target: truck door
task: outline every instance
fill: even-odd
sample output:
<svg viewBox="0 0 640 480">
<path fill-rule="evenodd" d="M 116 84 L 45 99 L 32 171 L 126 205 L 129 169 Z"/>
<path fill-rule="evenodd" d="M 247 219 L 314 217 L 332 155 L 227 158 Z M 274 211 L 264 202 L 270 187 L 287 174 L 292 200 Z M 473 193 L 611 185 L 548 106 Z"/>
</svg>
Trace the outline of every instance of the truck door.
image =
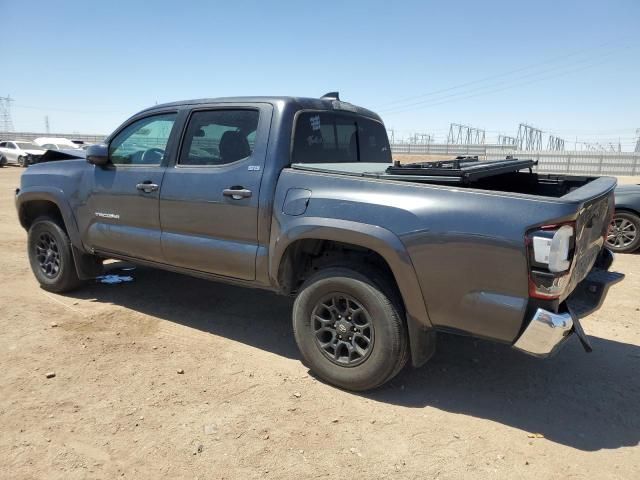
<svg viewBox="0 0 640 480">
<path fill-rule="evenodd" d="M 254 280 L 258 238 L 259 193 L 267 147 L 272 110 L 270 105 L 227 104 L 216 108 L 197 109 L 191 112 L 175 164 L 167 169 L 160 193 L 160 220 L 162 231 L 161 244 L 167 263 L 194 270 L 245 280 Z"/>
<path fill-rule="evenodd" d="M 87 183 L 89 189 L 86 208 L 86 224 L 79 227 L 85 231 L 84 237 L 91 248 L 104 252 L 112 252 L 131 257 L 160 262 L 164 262 L 160 241 L 159 202 L 160 189 L 172 147 L 169 141 L 177 116 L 176 112 L 154 114 L 134 121 L 122 129 L 109 143 L 110 163 L 104 167 L 96 167 L 90 171 Z"/>
</svg>

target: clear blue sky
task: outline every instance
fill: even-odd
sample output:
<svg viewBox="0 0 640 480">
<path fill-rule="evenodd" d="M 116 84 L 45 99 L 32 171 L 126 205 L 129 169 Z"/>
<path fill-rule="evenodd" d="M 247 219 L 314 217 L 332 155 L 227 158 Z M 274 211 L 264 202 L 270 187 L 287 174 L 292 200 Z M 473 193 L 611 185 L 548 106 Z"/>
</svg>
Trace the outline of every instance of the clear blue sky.
<svg viewBox="0 0 640 480">
<path fill-rule="evenodd" d="M 192 98 L 238 95 L 282 95 L 315 96 L 338 89 L 343 99 L 378 111 L 400 137 L 414 131 L 431 133 L 443 141 L 451 121 L 486 128 L 489 140 L 499 133 L 515 135 L 519 122 L 525 122 L 572 140 L 615 141 L 619 138 L 628 150 L 640 125 L 640 1 L 432 1 L 229 1 L 60 1 L 0 0 L 2 22 L 0 95 L 14 97 L 12 113 L 16 130 L 44 131 L 44 116 L 48 114 L 53 132 L 109 133 L 130 114 L 158 102 Z"/>
</svg>

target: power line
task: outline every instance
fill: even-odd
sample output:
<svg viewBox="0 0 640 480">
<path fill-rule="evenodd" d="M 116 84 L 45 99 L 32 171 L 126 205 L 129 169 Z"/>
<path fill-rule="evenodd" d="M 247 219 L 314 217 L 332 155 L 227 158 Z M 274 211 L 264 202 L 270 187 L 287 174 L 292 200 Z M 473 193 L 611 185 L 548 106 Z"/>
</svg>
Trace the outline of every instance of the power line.
<svg viewBox="0 0 640 480">
<path fill-rule="evenodd" d="M 380 106 L 402 103 L 438 94 L 491 80 L 527 70 L 543 65 L 554 63 L 560 60 L 585 53 L 592 55 L 594 50 L 600 48 L 616 43 L 615 41 L 608 41 L 593 47 L 579 50 L 566 54 L 555 57 L 545 61 L 527 65 L 513 70 L 503 72 L 478 79 L 422 94 L 382 103 Z"/>
<path fill-rule="evenodd" d="M 380 113 L 387 115 L 402 113 L 431 107 L 454 101 L 490 94 L 506 90 L 512 88 L 524 86 L 546 80 L 573 73 L 606 63 L 611 60 L 611 56 L 617 52 L 611 52 L 601 56 L 604 60 L 583 65 L 577 68 L 562 71 L 523 82 L 509 83 L 514 81 L 537 76 L 556 70 L 558 68 L 549 69 L 545 71 L 524 75 L 505 82 L 500 82 L 465 91 L 458 92 L 428 100 L 417 102 L 380 111 Z M 584 63 L 584 61 L 580 62 L 569 66 L 575 66 Z M 502 85 L 506 85 L 499 88 L 492 88 Z M 560 68 L 566 68 L 566 65 Z"/>
</svg>

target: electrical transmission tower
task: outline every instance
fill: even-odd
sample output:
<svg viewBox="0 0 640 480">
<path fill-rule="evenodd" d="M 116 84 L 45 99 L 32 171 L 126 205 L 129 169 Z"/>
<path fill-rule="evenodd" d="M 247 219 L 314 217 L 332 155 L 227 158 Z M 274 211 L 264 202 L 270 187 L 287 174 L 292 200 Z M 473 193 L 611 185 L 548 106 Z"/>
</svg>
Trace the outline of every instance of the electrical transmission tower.
<svg viewBox="0 0 640 480">
<path fill-rule="evenodd" d="M 447 144 L 485 144 L 485 130 L 471 127 L 470 126 L 452 123 L 450 124 L 450 128 L 447 140 Z"/>
<path fill-rule="evenodd" d="M 45 125 L 45 130 L 48 135 L 50 132 L 50 126 L 49 119 L 48 115 L 44 117 Z"/>
<path fill-rule="evenodd" d="M 13 132 L 13 123 L 11 115 L 11 105 L 10 105 L 13 100 L 8 96 L 6 97 L 0 97 L 0 131 L 5 132 Z"/>
<path fill-rule="evenodd" d="M 431 143 L 432 141 L 432 137 L 430 134 L 422 133 L 415 133 L 415 134 L 409 137 L 409 143 L 421 145 L 427 145 Z"/>
<path fill-rule="evenodd" d="M 505 135 L 499 135 L 498 138 L 498 144 L 504 146 L 517 146 L 518 142 L 516 137 L 513 137 Z"/>
<path fill-rule="evenodd" d="M 387 131 L 390 145 L 394 145 L 395 143 L 395 133 L 394 129 L 388 129 Z"/>
<path fill-rule="evenodd" d="M 542 130 L 536 128 L 521 122 L 518 129 L 517 140 L 517 145 L 519 150 L 531 151 L 536 150 L 542 150 Z"/>
<path fill-rule="evenodd" d="M 640 129 L 638 129 L 637 128 L 636 133 L 638 136 L 637 142 L 636 143 L 635 150 L 633 150 L 637 153 L 640 153 Z"/>
<path fill-rule="evenodd" d="M 558 137 L 553 135 L 549 135 L 547 147 L 547 150 L 552 151 L 564 151 L 565 141 L 564 139 Z"/>
</svg>

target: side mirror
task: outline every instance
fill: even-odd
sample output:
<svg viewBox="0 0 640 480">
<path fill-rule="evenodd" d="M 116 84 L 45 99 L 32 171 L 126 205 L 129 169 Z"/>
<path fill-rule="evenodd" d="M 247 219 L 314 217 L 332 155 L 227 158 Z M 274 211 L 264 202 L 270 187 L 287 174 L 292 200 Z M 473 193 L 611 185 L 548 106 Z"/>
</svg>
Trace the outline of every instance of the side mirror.
<svg viewBox="0 0 640 480">
<path fill-rule="evenodd" d="M 108 150 L 108 146 L 104 144 L 96 144 L 88 147 L 86 151 L 86 162 L 99 166 L 105 166 L 109 161 Z"/>
</svg>

